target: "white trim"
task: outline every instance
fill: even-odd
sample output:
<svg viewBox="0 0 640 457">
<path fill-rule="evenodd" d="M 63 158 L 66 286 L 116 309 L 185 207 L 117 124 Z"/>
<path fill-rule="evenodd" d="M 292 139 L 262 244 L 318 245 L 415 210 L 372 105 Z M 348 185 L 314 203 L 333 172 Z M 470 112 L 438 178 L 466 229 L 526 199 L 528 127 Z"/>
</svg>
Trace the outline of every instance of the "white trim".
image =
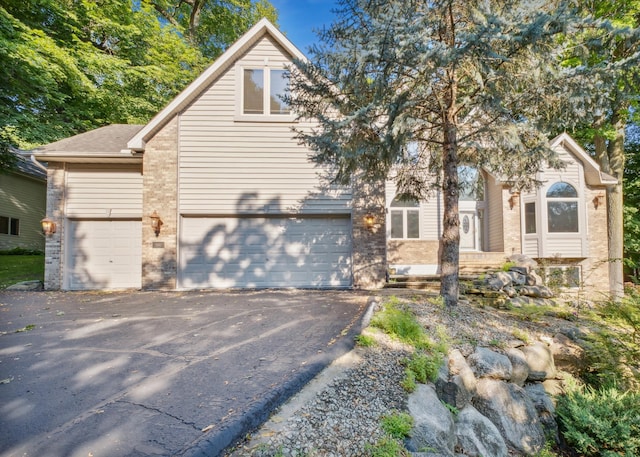
<svg viewBox="0 0 640 457">
<path fill-rule="evenodd" d="M 580 147 L 570 135 L 565 132 L 554 138 L 551 142 L 550 147 L 553 148 L 560 146 L 565 148 L 569 152 L 576 156 L 585 166 L 584 174 L 586 180 L 589 185 L 614 185 L 618 183 L 617 179 L 602 172 L 599 165 L 595 161 L 584 149 Z"/>
<path fill-rule="evenodd" d="M 307 57 L 267 19 L 263 18 L 238 40 L 221 56 L 161 111 L 126 144 L 128 148 L 137 151 L 144 151 L 147 141 L 164 126 L 167 121 L 182 110 L 190 103 L 224 71 L 233 63 L 238 55 L 243 52 L 265 34 L 269 34 L 281 47 L 295 58 L 305 61 Z"/>
</svg>

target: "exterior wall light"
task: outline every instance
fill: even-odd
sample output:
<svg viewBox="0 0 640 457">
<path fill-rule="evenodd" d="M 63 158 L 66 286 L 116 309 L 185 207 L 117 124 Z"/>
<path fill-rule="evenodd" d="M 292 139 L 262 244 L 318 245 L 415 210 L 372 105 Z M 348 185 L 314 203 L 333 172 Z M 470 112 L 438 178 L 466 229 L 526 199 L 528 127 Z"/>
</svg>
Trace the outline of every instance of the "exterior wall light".
<svg viewBox="0 0 640 457">
<path fill-rule="evenodd" d="M 154 209 L 154 211 L 150 216 L 151 220 L 151 225 L 156 237 L 158 237 L 162 226 L 163 222 L 160 217 Z"/>
<path fill-rule="evenodd" d="M 515 194 L 512 194 L 508 201 L 511 210 L 512 208 L 512 211 L 514 207 L 518 205 L 519 201 L 519 194 L 517 193 L 513 193 Z"/>
<path fill-rule="evenodd" d="M 604 194 L 599 194 L 595 196 L 592 201 L 595 209 L 597 210 L 599 206 L 603 204 L 604 200 Z"/>
<path fill-rule="evenodd" d="M 375 222 L 375 218 L 373 214 L 369 213 L 364 216 L 364 224 L 367 229 L 371 230 L 374 228 Z"/>
<path fill-rule="evenodd" d="M 42 229 L 45 236 L 50 236 L 55 233 L 56 233 L 56 224 L 54 221 L 47 217 L 45 217 L 45 218 L 41 220 Z"/>
</svg>

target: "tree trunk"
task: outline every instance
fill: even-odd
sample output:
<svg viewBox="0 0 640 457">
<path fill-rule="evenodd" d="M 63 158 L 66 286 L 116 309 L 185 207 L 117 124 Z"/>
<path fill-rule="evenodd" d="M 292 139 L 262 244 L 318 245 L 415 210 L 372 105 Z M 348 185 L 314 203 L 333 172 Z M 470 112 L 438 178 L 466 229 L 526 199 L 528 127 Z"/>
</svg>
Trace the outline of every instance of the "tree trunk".
<svg viewBox="0 0 640 457">
<path fill-rule="evenodd" d="M 607 152 L 609 168 L 604 170 L 611 174 L 618 180 L 618 184 L 607 189 L 607 222 L 609 246 L 609 270 L 610 292 L 614 299 L 620 299 L 624 294 L 623 259 L 624 237 L 623 222 L 623 188 L 624 166 L 625 119 L 623 111 L 614 113 L 612 121 L 615 129 L 615 138 L 609 141 Z"/>
<path fill-rule="evenodd" d="M 440 242 L 441 250 L 440 256 L 441 276 L 441 294 L 447 307 L 456 306 L 458 302 L 459 288 L 459 247 L 460 241 L 458 200 L 459 202 L 458 169 L 457 143 L 456 126 L 452 123 L 447 123 L 445 134 L 443 161 L 444 174 L 442 187 L 444 208 L 443 219 L 443 234 Z"/>
</svg>

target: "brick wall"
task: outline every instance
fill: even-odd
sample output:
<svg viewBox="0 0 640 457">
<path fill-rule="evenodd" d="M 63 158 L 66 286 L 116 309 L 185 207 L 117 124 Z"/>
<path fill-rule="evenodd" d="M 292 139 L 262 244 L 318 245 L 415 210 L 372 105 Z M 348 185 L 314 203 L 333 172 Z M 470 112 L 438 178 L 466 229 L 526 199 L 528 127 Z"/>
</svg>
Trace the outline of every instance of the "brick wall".
<svg viewBox="0 0 640 457">
<path fill-rule="evenodd" d="M 354 185 L 352 209 L 353 251 L 353 276 L 354 288 L 373 289 L 383 287 L 386 281 L 387 264 L 386 259 L 385 190 L 384 182 L 371 183 L 358 182 Z M 365 217 L 369 214 L 373 215 L 375 222 L 372 228 L 367 227 L 365 223 Z"/>
<path fill-rule="evenodd" d="M 586 215 L 588 226 L 588 235 L 587 239 L 588 247 L 588 258 L 581 262 L 582 268 L 582 277 L 585 291 L 589 294 L 596 293 L 608 293 L 609 289 L 608 241 L 607 224 L 606 193 L 606 189 L 588 188 L 585 193 L 586 207 Z M 598 202 L 597 209 L 593 199 L 598 196 L 603 196 Z"/>
<path fill-rule="evenodd" d="M 143 159 L 143 199 L 142 238 L 142 289 L 175 289 L 177 272 L 177 226 L 178 222 L 177 207 L 178 140 L 178 117 L 176 116 L 168 123 L 147 143 Z M 163 222 L 160 233 L 157 237 L 151 225 L 151 220 L 150 216 L 155 210 Z"/>
<path fill-rule="evenodd" d="M 51 162 L 48 165 L 47 194 L 46 215 L 56 223 L 56 233 L 46 237 L 45 246 L 45 263 L 44 286 L 46 290 L 60 290 L 62 287 L 64 263 L 63 251 L 64 237 L 66 227 L 64 210 L 65 206 L 65 163 Z"/>
</svg>

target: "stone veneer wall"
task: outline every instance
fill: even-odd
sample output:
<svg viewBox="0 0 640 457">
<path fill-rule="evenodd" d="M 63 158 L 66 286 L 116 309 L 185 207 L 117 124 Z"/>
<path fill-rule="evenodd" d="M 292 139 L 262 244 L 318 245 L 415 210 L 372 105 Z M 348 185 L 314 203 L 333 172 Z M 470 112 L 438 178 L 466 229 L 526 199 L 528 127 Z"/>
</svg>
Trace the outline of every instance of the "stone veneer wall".
<svg viewBox="0 0 640 457">
<path fill-rule="evenodd" d="M 177 205 L 178 159 L 178 118 L 176 115 L 147 143 L 143 158 L 143 199 L 142 236 L 142 289 L 175 289 L 177 274 L 177 226 L 178 222 Z M 155 210 L 163 222 L 159 236 L 156 236 L 152 228 L 150 216 Z"/>
<path fill-rule="evenodd" d="M 582 277 L 585 291 L 589 294 L 594 293 L 609 293 L 609 287 L 608 240 L 607 224 L 606 191 L 604 188 L 587 188 L 585 194 L 588 230 L 587 240 L 588 246 L 588 258 L 581 262 L 582 270 Z M 599 195 L 603 196 L 596 209 L 594 202 L 594 198 Z"/>
<path fill-rule="evenodd" d="M 502 192 L 502 214 L 504 241 L 504 252 L 506 256 L 522 253 L 522 242 L 521 213 L 522 203 L 520 194 L 512 194 L 507 187 L 503 187 Z M 512 197 L 517 199 L 512 209 L 509 199 Z"/>
<path fill-rule="evenodd" d="M 353 276 L 353 284 L 355 288 L 372 289 L 383 287 L 386 281 L 387 265 L 386 256 L 385 189 L 384 181 L 373 183 L 365 183 L 357 180 L 353 190 L 352 213 L 352 222 Z M 364 221 L 366 214 L 372 214 L 376 220 L 373 228 L 367 228 Z"/>
<path fill-rule="evenodd" d="M 44 285 L 45 290 L 59 290 L 62 288 L 64 264 L 63 251 L 66 225 L 65 216 L 65 164 L 57 162 L 49 162 L 47 170 L 47 193 L 46 216 L 53 220 L 56 224 L 56 233 L 46 237 L 45 246 L 45 262 Z"/>
</svg>

